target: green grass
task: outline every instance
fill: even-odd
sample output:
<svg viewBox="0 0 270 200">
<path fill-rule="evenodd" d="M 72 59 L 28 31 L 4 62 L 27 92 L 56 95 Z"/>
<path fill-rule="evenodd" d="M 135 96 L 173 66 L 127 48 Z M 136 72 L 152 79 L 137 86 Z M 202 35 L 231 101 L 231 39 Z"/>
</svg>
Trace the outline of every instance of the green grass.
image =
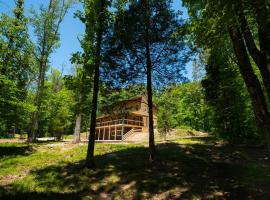
<svg viewBox="0 0 270 200">
<path fill-rule="evenodd" d="M 75 145 L 67 143 L 42 143 L 38 144 L 16 143 L 0 143 L 0 199 L 126 199 L 174 199 L 178 198 L 189 199 L 247 199 L 250 195 L 256 199 L 269 199 L 270 177 L 270 169 L 265 160 L 258 162 L 258 155 L 246 157 L 238 155 L 246 154 L 245 149 L 236 149 L 225 146 L 215 147 L 211 140 L 201 139 L 182 139 L 175 142 L 157 144 L 158 162 L 152 164 L 148 163 L 148 150 L 145 144 L 108 144 L 100 143 L 96 144 L 95 158 L 97 169 L 84 169 L 84 159 L 86 155 L 86 145 Z M 262 159 L 264 151 L 259 149 L 255 152 L 261 151 Z"/>
</svg>

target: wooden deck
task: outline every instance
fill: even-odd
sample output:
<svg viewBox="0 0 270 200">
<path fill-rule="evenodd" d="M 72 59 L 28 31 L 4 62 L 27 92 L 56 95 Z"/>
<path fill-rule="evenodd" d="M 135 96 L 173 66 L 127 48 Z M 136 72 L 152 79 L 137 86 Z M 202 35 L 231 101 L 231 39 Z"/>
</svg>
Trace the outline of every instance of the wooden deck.
<svg viewBox="0 0 270 200">
<path fill-rule="evenodd" d="M 125 125 L 140 126 L 140 127 L 144 125 L 142 121 L 127 119 L 116 119 L 118 120 L 114 120 L 102 122 L 98 122 L 96 125 L 97 129 L 99 127 L 107 126 L 118 125 Z"/>
<path fill-rule="evenodd" d="M 98 122 L 96 125 L 96 135 L 95 139 L 98 141 L 121 141 L 125 140 L 128 136 L 134 133 L 133 130 L 142 130 L 142 128 L 144 125 L 142 121 L 133 120 L 127 119 L 117 119 L 115 120 L 108 121 L 102 122 Z"/>
</svg>

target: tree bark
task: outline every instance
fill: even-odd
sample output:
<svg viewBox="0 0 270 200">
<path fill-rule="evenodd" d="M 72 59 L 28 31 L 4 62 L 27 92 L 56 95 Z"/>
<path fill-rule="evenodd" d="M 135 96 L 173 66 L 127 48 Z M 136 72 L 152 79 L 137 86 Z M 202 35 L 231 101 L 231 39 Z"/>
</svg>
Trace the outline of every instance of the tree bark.
<svg viewBox="0 0 270 200">
<path fill-rule="evenodd" d="M 88 145 L 86 160 L 86 167 L 91 168 L 95 167 L 94 156 L 95 137 L 96 121 L 96 116 L 98 99 L 99 85 L 100 74 L 99 70 L 101 62 L 101 48 L 103 32 L 104 32 L 103 27 L 103 13 L 105 9 L 105 0 L 102 0 L 100 5 L 100 9 L 98 18 L 97 33 L 96 50 L 95 54 L 94 73 L 94 84 L 93 89 L 92 108 L 90 120 L 90 131 Z"/>
<path fill-rule="evenodd" d="M 75 126 L 73 139 L 73 143 L 79 143 L 80 141 L 80 134 L 81 128 L 82 114 L 80 113 L 79 112 L 76 116 L 76 122 Z"/>
<path fill-rule="evenodd" d="M 149 161 L 152 162 L 155 160 L 156 156 L 155 144 L 154 137 L 154 126 L 153 115 L 153 111 L 152 92 L 152 71 L 150 53 L 149 49 L 149 45 L 150 44 L 146 45 L 147 59 L 147 98 L 148 104 L 149 122 Z"/>
<path fill-rule="evenodd" d="M 95 66 L 94 84 L 93 93 L 92 104 L 92 108 L 90 120 L 90 132 L 89 137 L 87 154 L 86 161 L 86 167 L 91 168 L 95 167 L 94 156 L 95 137 L 96 121 L 97 103 L 98 99 L 99 83 L 99 65 L 100 61 L 96 61 Z M 97 47 L 97 52 L 100 52 L 100 48 Z M 98 42 L 97 46 L 100 46 L 100 42 Z M 95 60 L 99 60 L 101 59 L 97 59 Z M 96 53 L 99 54 L 101 53 Z"/>
<path fill-rule="evenodd" d="M 262 131 L 264 138 L 265 136 L 265 141 L 269 156 L 270 154 L 270 117 L 265 98 L 262 88 L 258 79 L 253 70 L 242 36 L 240 30 L 236 27 L 229 27 L 229 34 L 234 48 L 235 54 L 237 58 L 240 72 L 244 80 L 251 98 L 252 102 L 253 109 L 258 127 L 260 131 Z"/>
<path fill-rule="evenodd" d="M 156 157 L 156 153 L 154 137 L 154 130 L 153 111 L 152 92 L 152 64 L 150 51 L 149 31 L 150 24 L 149 19 L 149 7 L 147 1 L 144 1 L 144 5 L 146 10 L 145 13 L 145 25 L 146 23 L 145 32 L 145 42 L 146 64 L 147 84 L 147 96 L 148 106 L 149 122 L 148 126 L 149 130 L 149 161 L 151 162 L 155 161 Z"/>
<path fill-rule="evenodd" d="M 45 74 L 46 68 L 46 64 L 43 60 L 43 58 L 41 58 L 39 69 L 38 84 L 34 105 L 36 106 L 36 110 L 33 112 L 32 119 L 31 131 L 30 138 L 28 134 L 28 141 L 33 142 L 35 142 L 37 138 L 37 136 L 39 124 L 40 113 L 42 102 L 44 88 Z"/>
<path fill-rule="evenodd" d="M 28 141 L 33 142 L 35 142 L 37 138 L 38 126 L 39 128 L 40 111 L 42 103 L 43 94 L 44 88 L 45 76 L 47 65 L 48 53 L 46 52 L 47 42 L 47 23 L 48 19 L 46 17 L 44 24 L 43 23 L 42 42 L 40 58 L 38 59 L 39 63 L 39 71 L 38 82 L 37 91 L 36 93 L 34 105 L 36 106 L 36 110 L 33 112 L 32 117 L 32 123 L 31 125 L 30 138 L 28 134 Z M 48 12 L 51 10 L 52 6 L 52 1 L 54 0 L 50 0 L 48 8 Z"/>
<path fill-rule="evenodd" d="M 258 26 L 259 39 L 261 51 L 263 53 L 269 53 L 270 49 L 270 15 L 266 1 L 267 0 L 255 0 L 257 1 L 252 1 L 252 4 L 255 10 L 256 19 Z M 267 69 L 270 70 L 270 68 Z"/>
<path fill-rule="evenodd" d="M 251 31 L 245 16 L 244 15 L 242 7 L 240 7 L 239 14 L 239 19 L 241 30 L 245 40 L 245 43 L 250 54 L 253 59 L 258 67 L 263 80 L 264 86 L 265 86 L 269 101 L 270 99 L 270 59 L 267 59 L 268 55 L 270 55 L 270 51 L 267 51 L 267 44 L 266 46 L 264 45 L 268 43 L 267 42 L 263 33 L 261 32 L 265 31 L 263 27 L 262 29 L 262 23 L 264 22 L 259 22 L 260 16 L 260 14 L 257 14 L 257 18 L 259 31 L 260 45 L 260 50 L 258 49 L 256 45 Z"/>
<path fill-rule="evenodd" d="M 255 9 L 256 13 L 256 19 L 258 26 L 258 32 L 259 38 L 260 50 L 263 56 L 263 64 L 265 73 L 269 74 L 268 75 L 268 79 L 270 79 L 270 14 L 266 4 L 266 1 L 264 0 L 255 0 L 257 1 L 252 1 L 252 4 Z M 269 102 L 270 100 L 270 93 L 269 95 Z M 268 87 L 266 86 L 264 87 L 268 88 L 269 86 L 270 87 L 268 84 Z"/>
</svg>

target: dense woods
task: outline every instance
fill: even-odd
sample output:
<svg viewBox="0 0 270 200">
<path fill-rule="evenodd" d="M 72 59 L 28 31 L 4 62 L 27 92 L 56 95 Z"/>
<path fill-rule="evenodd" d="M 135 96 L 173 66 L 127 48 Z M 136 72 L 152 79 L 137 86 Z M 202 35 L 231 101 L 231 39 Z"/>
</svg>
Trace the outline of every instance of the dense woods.
<svg viewBox="0 0 270 200">
<path fill-rule="evenodd" d="M 185 128 L 208 132 L 233 143 L 253 141 L 266 141 L 269 147 L 269 79 L 268 20 L 268 1 L 251 2 L 244 0 L 234 3 L 230 1 L 221 1 L 218 5 L 213 1 L 183 1 L 183 5 L 187 8 L 189 17 L 185 20 L 172 7 L 171 1 L 160 0 L 142 1 L 83 1 L 84 9 L 76 13 L 76 18 L 85 24 L 85 34 L 81 41 L 82 51 L 74 53 L 70 59 L 74 66 L 74 74 L 64 75 L 50 63 L 50 56 L 59 45 L 61 23 L 69 9 L 75 1 L 50 1 L 39 8 L 31 10 L 30 15 L 25 16 L 24 0 L 17 0 L 12 15 L 1 14 L 1 114 L 0 119 L 1 137 L 5 137 L 10 133 L 28 134 L 29 141 L 35 141 L 36 137 L 55 136 L 60 140 L 64 134 L 74 134 L 74 142 L 80 142 L 80 133 L 90 127 L 89 154 L 93 162 L 95 122 L 96 116 L 102 114 L 100 108 L 108 102 L 112 102 L 141 94 L 148 94 L 148 101 L 150 117 L 149 130 L 150 160 L 154 160 L 154 133 L 151 110 L 153 102 L 159 106 L 159 129 Z M 193 77 L 187 79 L 184 74 L 184 67 L 187 62 L 193 61 Z M 34 36 L 29 37 L 29 26 L 33 27 Z"/>
<path fill-rule="evenodd" d="M 192 28 L 194 38 L 198 47 L 203 48 L 207 48 L 210 52 L 209 58 L 211 58 L 211 53 L 218 61 L 224 59 L 233 62 L 239 71 L 249 94 L 256 123 L 260 133 L 264 138 L 265 142 L 270 150 L 269 139 L 269 108 L 268 104 L 269 100 L 269 94 L 268 90 L 269 84 L 268 80 L 269 76 L 267 67 L 268 59 L 268 47 L 269 32 L 268 28 L 269 10 L 268 11 L 269 2 L 264 0 L 260 1 L 249 1 L 243 0 L 238 2 L 228 1 L 223 1 L 217 4 L 213 1 L 199 1 L 195 3 L 191 1 L 183 1 L 188 8 L 191 16 L 189 24 Z M 223 51 L 223 47 L 227 47 L 225 52 Z M 205 63 L 211 65 L 212 63 L 207 62 Z M 210 32 L 209 26 L 211 26 L 211 30 Z"/>
<path fill-rule="evenodd" d="M 84 196 L 91 189 L 90 196 L 105 199 L 152 199 L 158 193 L 157 199 L 179 199 L 183 193 L 184 199 L 262 199 L 264 193 L 269 196 L 270 116 L 270 1 L 266 0 L 115 0 L 46 0 L 38 2 L 21 0 L 14 0 L 7 11 L 1 7 L 4 1 L 0 0 L 0 197 L 3 190 L 7 196 L 29 189 L 30 193 L 21 193 L 27 197 L 44 192 L 49 196 L 37 196 L 42 199 L 56 195 L 56 199 L 72 198 L 77 195 Z M 62 38 L 62 26 L 70 11 L 75 8 L 72 15 L 83 28 L 83 34 L 64 42 Z M 76 41 L 80 47 L 70 55 L 65 65 L 58 66 L 51 57 L 57 54 L 63 42 L 72 45 L 71 41 Z M 130 99 L 137 107 L 145 104 L 145 113 L 134 112 L 124 111 L 125 117 L 116 118 Z M 143 134 L 142 127 L 130 129 L 131 125 L 140 127 L 142 122 L 148 129 Z M 97 144 L 103 122 L 102 136 L 105 143 Z M 136 144 L 124 140 L 132 135 Z M 111 121 L 96 121 L 101 116 Z M 13 175 L 14 171 L 21 171 L 23 175 Z M 130 194 L 124 193 L 135 187 Z M 117 144 L 107 144 L 108 140 Z M 138 102 L 133 99 L 145 99 Z M 116 140 L 110 140 L 111 134 Z M 61 196 L 68 191 L 68 196 Z M 107 183 L 114 186 L 105 187 Z M 48 140 L 56 142 L 52 144 Z M 40 169 L 44 162 L 44 168 Z"/>
</svg>

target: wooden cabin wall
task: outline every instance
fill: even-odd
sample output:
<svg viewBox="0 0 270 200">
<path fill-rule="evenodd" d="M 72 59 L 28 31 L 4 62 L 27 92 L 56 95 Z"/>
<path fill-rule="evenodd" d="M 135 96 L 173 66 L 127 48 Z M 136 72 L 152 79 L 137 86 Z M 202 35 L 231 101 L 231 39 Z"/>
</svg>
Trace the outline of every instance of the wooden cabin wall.
<svg viewBox="0 0 270 200">
<path fill-rule="evenodd" d="M 119 110 L 119 114 L 117 116 L 115 111 L 112 115 L 113 116 L 106 116 L 97 119 L 97 123 L 100 122 L 106 122 L 114 120 L 128 119 L 131 120 L 142 121 L 144 125 L 143 128 L 142 126 L 144 132 L 148 132 L 149 121 L 148 112 L 148 106 L 147 99 L 146 97 L 142 97 L 137 99 L 133 99 L 129 101 L 122 102 L 115 106 L 116 107 L 111 109 L 114 110 Z M 155 129 L 157 125 L 157 114 L 158 110 L 154 105 L 153 107 L 153 113 L 154 125 Z M 110 134 L 106 132 L 110 130 L 105 129 L 104 135 L 104 139 L 111 138 L 106 134 Z M 123 131 L 126 132 L 126 131 L 127 130 Z"/>
</svg>

